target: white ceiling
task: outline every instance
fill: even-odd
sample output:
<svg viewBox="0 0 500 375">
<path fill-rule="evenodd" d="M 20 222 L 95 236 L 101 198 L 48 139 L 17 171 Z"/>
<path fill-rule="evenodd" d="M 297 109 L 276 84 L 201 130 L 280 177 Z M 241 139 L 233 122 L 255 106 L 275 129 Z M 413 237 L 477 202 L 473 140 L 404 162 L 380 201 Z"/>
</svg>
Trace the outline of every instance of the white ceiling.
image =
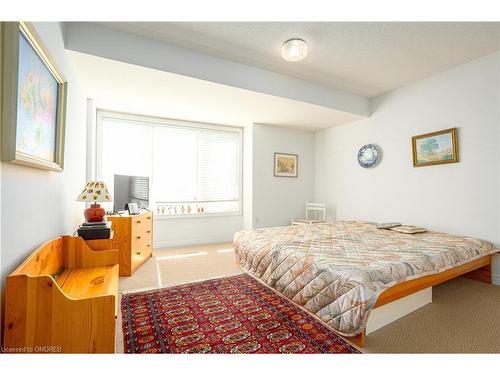
<svg viewBox="0 0 500 375">
<path fill-rule="evenodd" d="M 102 25 L 126 32 L 188 48 L 266 69 L 366 97 L 373 97 L 430 76 L 439 72 L 499 50 L 500 23 L 455 23 L 394 23 L 316 22 L 312 23 L 270 22 L 231 23 L 223 22 L 148 23 L 144 22 L 107 22 Z M 284 41 L 295 37 L 302 38 L 309 43 L 309 55 L 304 61 L 292 63 L 282 60 L 280 56 L 281 46 Z"/>
<path fill-rule="evenodd" d="M 283 126 L 313 131 L 351 122 L 363 118 L 361 116 L 329 108 L 247 90 L 161 71 L 72 51 L 67 51 L 68 55 L 87 96 L 93 98 L 97 107 L 103 109 L 175 119 L 236 126 L 243 126 L 255 123 Z"/>
</svg>

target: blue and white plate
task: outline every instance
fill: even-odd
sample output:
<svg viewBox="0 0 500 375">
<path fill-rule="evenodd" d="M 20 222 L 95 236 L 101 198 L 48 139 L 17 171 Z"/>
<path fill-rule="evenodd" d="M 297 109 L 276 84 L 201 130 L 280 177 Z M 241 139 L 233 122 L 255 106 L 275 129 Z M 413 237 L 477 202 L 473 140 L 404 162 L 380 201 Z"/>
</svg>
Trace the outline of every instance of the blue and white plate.
<svg viewBox="0 0 500 375">
<path fill-rule="evenodd" d="M 373 144 L 367 144 L 362 146 L 358 152 L 357 156 L 359 165 L 364 168 L 372 168 L 376 166 L 379 162 L 381 157 L 381 150 L 377 145 Z"/>
</svg>

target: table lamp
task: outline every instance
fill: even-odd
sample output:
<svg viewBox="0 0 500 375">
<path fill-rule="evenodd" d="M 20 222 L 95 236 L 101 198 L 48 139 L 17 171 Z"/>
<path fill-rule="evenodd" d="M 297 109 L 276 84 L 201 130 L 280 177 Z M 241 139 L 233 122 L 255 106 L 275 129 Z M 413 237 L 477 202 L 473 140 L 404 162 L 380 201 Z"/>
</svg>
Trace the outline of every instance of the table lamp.
<svg viewBox="0 0 500 375">
<path fill-rule="evenodd" d="M 105 215 L 105 210 L 96 202 L 111 202 L 112 198 L 109 192 L 105 183 L 101 181 L 89 181 L 86 185 L 81 194 L 77 197 L 77 201 L 88 202 L 93 202 L 89 208 L 84 211 L 84 215 L 87 222 L 102 222 Z"/>
</svg>

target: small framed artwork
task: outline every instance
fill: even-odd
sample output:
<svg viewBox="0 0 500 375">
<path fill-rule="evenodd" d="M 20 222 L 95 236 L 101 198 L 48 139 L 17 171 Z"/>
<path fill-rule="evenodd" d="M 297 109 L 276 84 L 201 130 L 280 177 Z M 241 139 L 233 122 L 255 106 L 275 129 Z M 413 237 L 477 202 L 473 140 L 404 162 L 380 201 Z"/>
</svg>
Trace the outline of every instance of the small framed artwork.
<svg viewBox="0 0 500 375">
<path fill-rule="evenodd" d="M 452 128 L 420 135 L 412 137 L 413 157 L 413 163 L 414 167 L 434 165 L 440 164 L 455 163 L 459 161 L 458 142 L 457 128 Z"/>
<path fill-rule="evenodd" d="M 29 23 L 21 22 L 2 22 L 2 40 L 3 52 L 2 56 L 3 78 L 1 83 L 2 99 L 2 125 L 1 129 L 2 141 L 2 160 L 11 162 L 59 172 L 63 171 L 64 153 L 64 137 L 67 83 L 50 56 L 47 49 L 34 29 Z"/>
<path fill-rule="evenodd" d="M 294 154 L 274 153 L 274 176 L 279 177 L 298 177 L 298 155 Z"/>
</svg>

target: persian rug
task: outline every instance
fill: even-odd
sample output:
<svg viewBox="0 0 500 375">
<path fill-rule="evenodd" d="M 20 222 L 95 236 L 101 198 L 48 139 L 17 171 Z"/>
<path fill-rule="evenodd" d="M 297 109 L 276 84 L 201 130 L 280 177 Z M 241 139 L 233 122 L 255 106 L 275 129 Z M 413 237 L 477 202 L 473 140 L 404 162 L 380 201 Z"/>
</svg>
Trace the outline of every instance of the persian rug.
<svg viewBox="0 0 500 375">
<path fill-rule="evenodd" d="M 359 353 L 359 351 L 315 318 L 247 274 L 233 276 L 143 292 L 124 294 L 121 301 L 124 353 Z"/>
</svg>

